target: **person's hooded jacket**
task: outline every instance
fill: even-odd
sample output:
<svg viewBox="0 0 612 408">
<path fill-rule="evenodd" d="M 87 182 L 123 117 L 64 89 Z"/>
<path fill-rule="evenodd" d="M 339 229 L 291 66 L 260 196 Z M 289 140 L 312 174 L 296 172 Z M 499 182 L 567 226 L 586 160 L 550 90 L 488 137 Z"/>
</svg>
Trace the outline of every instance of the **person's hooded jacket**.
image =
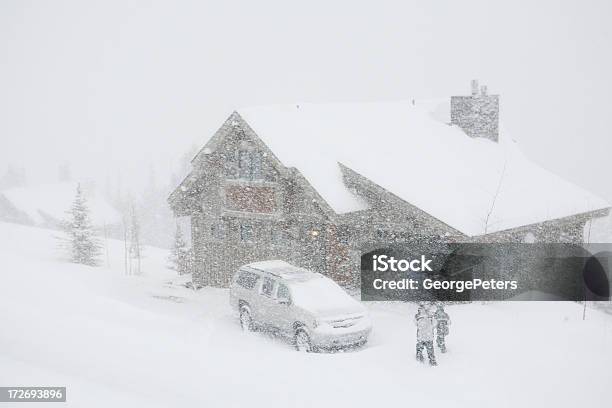
<svg viewBox="0 0 612 408">
<path fill-rule="evenodd" d="M 449 315 L 442 309 L 439 307 L 434 316 L 437 323 L 437 331 L 438 335 L 446 336 L 449 332 L 449 325 L 451 324 Z"/>
<path fill-rule="evenodd" d="M 415 321 L 417 328 L 417 341 L 433 341 L 434 335 L 434 318 L 424 309 L 419 309 L 418 313 L 415 316 Z"/>
</svg>

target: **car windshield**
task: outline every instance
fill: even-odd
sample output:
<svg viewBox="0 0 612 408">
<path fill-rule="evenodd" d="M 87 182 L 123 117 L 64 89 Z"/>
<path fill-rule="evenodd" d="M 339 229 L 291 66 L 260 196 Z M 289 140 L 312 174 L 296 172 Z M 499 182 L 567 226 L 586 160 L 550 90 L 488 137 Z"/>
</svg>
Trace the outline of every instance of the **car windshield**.
<svg viewBox="0 0 612 408">
<path fill-rule="evenodd" d="M 360 311 L 360 305 L 352 298 L 340 287 L 336 283 L 325 277 L 321 277 L 300 282 L 296 282 L 291 284 L 292 299 L 295 304 L 308 310 L 325 313 L 325 312 L 334 313 L 350 313 Z"/>
</svg>

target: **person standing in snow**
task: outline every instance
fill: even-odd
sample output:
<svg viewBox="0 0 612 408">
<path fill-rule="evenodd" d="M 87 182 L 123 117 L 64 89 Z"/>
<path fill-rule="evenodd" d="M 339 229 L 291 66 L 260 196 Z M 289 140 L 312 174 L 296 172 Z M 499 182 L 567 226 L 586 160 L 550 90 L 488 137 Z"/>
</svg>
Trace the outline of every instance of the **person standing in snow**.
<svg viewBox="0 0 612 408">
<path fill-rule="evenodd" d="M 421 362 L 424 362 L 423 353 L 423 348 L 427 349 L 428 358 L 430 365 L 434 366 L 437 365 L 435 358 L 433 342 L 434 332 L 434 318 L 427 310 L 424 305 L 420 305 L 417 313 L 415 316 L 415 321 L 417 328 L 416 359 Z"/>
<path fill-rule="evenodd" d="M 442 304 L 439 304 L 436 311 L 434 315 L 436 322 L 436 341 L 439 348 L 442 353 L 446 352 L 445 338 L 449 333 L 449 327 L 451 323 L 449 315 L 446 313 Z"/>
</svg>

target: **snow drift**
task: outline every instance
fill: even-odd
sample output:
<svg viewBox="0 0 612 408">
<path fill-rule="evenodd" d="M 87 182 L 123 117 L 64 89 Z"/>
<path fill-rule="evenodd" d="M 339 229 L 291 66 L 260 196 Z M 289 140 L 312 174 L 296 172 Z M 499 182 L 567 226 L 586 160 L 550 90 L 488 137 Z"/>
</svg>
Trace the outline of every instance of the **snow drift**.
<svg viewBox="0 0 612 408">
<path fill-rule="evenodd" d="M 421 407 L 609 407 L 609 371 L 612 364 L 612 316 L 588 308 L 584 322 L 582 305 L 560 302 L 525 302 L 457 305 L 446 308 L 453 322 L 447 341 L 449 353 L 437 356 L 439 367 L 432 368 L 415 362 L 414 305 L 402 303 L 367 303 L 374 327 L 369 344 L 360 351 L 330 354 L 300 354 L 282 340 L 259 333 L 244 335 L 229 307 L 227 290 L 207 288 L 197 292 L 173 284 L 172 274 L 163 267 L 167 251 L 146 247 L 142 276 L 123 276 L 123 242 L 108 240 L 109 267 L 95 268 L 59 262 L 52 231 L 0 222 L 0 324 L 0 384 L 6 386 L 67 385 L 67 407 L 314 407 L 363 407 L 409 405 Z"/>
</svg>

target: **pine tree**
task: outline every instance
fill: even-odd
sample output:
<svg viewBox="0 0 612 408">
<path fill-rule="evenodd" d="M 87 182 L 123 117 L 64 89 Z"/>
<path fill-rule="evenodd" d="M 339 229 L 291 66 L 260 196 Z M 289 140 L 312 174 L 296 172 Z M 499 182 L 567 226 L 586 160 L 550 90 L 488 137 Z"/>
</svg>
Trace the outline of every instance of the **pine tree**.
<svg viewBox="0 0 612 408">
<path fill-rule="evenodd" d="M 192 262 L 192 253 L 185 240 L 180 226 L 177 223 L 174 241 L 169 258 L 170 263 L 169 268 L 175 270 L 180 275 L 186 274 L 191 272 Z"/>
<path fill-rule="evenodd" d="M 80 185 L 78 184 L 75 198 L 71 208 L 68 212 L 69 218 L 64 223 L 64 229 L 68 237 L 68 248 L 71 262 L 76 263 L 93 266 L 98 265 L 98 258 L 100 254 L 100 245 L 95 235 L 94 229 L 91 222 L 86 200 L 82 193 Z"/>
</svg>

